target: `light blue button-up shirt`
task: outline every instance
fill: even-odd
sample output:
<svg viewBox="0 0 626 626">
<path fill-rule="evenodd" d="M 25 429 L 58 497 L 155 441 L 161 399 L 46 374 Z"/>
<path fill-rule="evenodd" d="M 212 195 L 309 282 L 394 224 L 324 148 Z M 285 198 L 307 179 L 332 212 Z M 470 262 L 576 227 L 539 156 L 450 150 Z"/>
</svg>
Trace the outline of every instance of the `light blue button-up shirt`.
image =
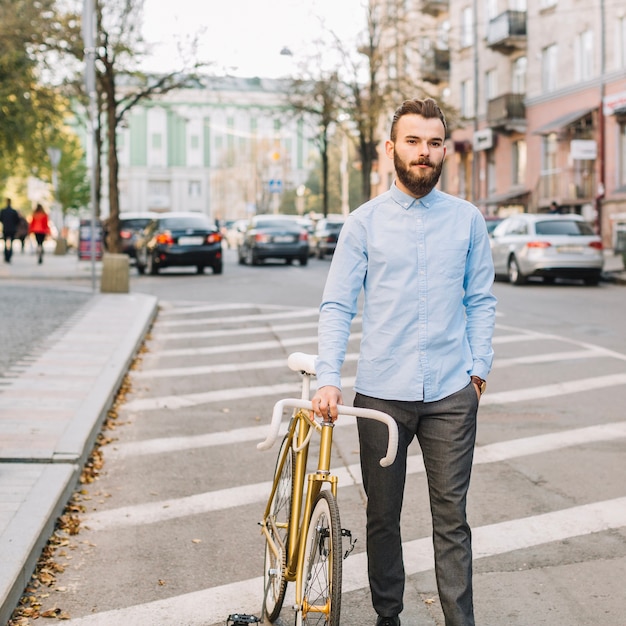
<svg viewBox="0 0 626 626">
<path fill-rule="evenodd" d="M 364 290 L 362 333 L 355 388 L 358 393 L 382 399 L 410 401 L 436 401 L 460 390 L 468 384 L 470 374 L 487 379 L 493 360 L 492 337 L 495 324 L 496 297 L 491 293 L 494 272 L 486 224 L 479 210 L 470 203 L 435 189 L 418 200 L 400 191 L 394 184 L 390 190 L 366 203 L 351 213 L 342 229 L 329 272 L 320 309 L 318 358 L 316 363 L 318 386 L 331 385 L 341 388 L 341 368 L 345 357 L 352 319 L 356 316 L 359 294 Z"/>
</svg>

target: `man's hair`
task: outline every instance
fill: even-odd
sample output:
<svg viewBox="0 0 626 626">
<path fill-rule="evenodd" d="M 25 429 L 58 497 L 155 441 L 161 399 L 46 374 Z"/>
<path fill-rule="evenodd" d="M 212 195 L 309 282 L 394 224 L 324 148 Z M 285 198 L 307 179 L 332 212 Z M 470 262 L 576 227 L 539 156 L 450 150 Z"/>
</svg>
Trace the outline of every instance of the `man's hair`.
<svg viewBox="0 0 626 626">
<path fill-rule="evenodd" d="M 393 118 L 390 133 L 390 138 L 393 143 L 396 139 L 396 129 L 398 120 L 405 115 L 412 114 L 419 115 L 425 118 L 439 118 L 443 124 L 445 133 L 447 133 L 447 126 L 444 114 L 433 98 L 427 98 L 423 100 L 416 99 L 406 100 L 401 104 L 395 112 Z"/>
</svg>

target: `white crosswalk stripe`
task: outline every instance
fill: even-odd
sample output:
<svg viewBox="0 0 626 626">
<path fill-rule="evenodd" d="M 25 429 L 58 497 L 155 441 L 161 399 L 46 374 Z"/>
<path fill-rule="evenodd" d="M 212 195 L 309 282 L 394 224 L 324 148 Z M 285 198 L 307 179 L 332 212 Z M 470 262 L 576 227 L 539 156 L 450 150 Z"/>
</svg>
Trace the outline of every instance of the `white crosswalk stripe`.
<svg viewBox="0 0 626 626">
<path fill-rule="evenodd" d="M 258 400 L 300 396 L 298 376 L 272 384 L 243 384 L 242 380 L 259 382 L 258 371 L 274 370 L 285 379 L 286 359 L 266 351 L 315 350 L 318 309 L 244 305 L 191 305 L 164 307 L 155 323 L 147 354 L 143 355 L 140 367 L 129 374 L 132 382 L 146 386 L 123 407 L 131 415 L 168 409 L 180 424 L 196 417 L 184 409 L 245 400 L 244 406 L 253 407 Z M 520 385 L 512 375 L 505 389 L 489 390 L 480 404 L 496 411 L 501 407 L 518 407 L 565 396 L 626 386 L 623 354 L 568 338 L 499 324 L 495 344 L 508 347 L 505 357 L 496 359 L 493 370 L 512 373 L 516 368 L 587 361 L 605 368 L 587 377 L 561 375 Z M 598 501 L 556 510 L 544 505 L 542 514 L 522 516 L 472 528 L 475 559 L 481 559 L 626 526 L 626 495 L 610 493 Z M 148 626 L 178 624 L 192 626 L 223 623 L 230 608 L 259 615 L 264 584 L 258 576 L 112 611 L 104 611 L 67 621 L 77 626 Z M 269 493 L 271 475 L 255 475 L 251 481 L 234 477 L 228 486 L 180 497 L 142 502 L 90 512 L 84 516 L 84 524 L 96 533 L 154 525 L 193 516 L 235 515 L 238 508 L 264 504 Z M 514 439 L 501 439 L 475 447 L 474 465 L 498 464 L 595 444 L 608 445 L 626 440 L 626 421 L 608 422 L 553 430 Z M 115 461 L 167 459 L 167 454 L 257 443 L 266 437 L 270 424 L 247 425 L 250 421 L 233 421 L 234 428 L 215 430 L 209 427 L 202 434 L 169 436 L 115 443 L 107 447 L 106 456 Z M 433 569 L 432 538 L 419 536 L 403 542 L 407 575 L 427 572 Z M 367 588 L 366 553 L 357 551 L 344 562 L 343 593 Z M 336 455 L 334 472 L 342 493 L 361 484 L 360 466 Z M 159 394 L 161 380 L 183 381 L 192 377 L 206 377 L 206 385 L 195 386 L 203 391 Z M 421 454 L 409 455 L 407 471 L 410 476 L 425 473 Z M 355 418 L 344 417 L 335 425 L 344 433 L 355 426 Z M 358 355 L 353 344 L 345 359 L 352 375 Z M 241 362 L 222 362 L 222 356 L 247 354 Z M 352 389 L 354 375 L 343 377 L 344 389 Z M 356 319 L 352 338 L 358 340 L 361 320 Z M 291 588 L 283 610 L 289 613 Z M 237 418 L 253 417 L 251 408 Z M 227 374 L 239 374 L 237 385 Z"/>
</svg>

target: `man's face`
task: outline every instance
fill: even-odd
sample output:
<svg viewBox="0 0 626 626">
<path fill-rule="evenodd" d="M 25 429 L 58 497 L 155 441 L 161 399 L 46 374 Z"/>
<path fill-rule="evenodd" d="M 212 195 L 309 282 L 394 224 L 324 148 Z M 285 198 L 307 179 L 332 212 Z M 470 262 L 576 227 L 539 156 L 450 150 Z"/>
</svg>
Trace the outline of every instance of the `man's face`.
<svg viewBox="0 0 626 626">
<path fill-rule="evenodd" d="M 386 154 L 393 159 L 397 177 L 397 185 L 404 192 L 415 197 L 419 198 L 429 193 L 436 185 L 440 177 L 446 150 L 444 145 L 445 131 L 443 124 L 438 118 L 425 118 L 419 115 L 409 114 L 400 118 L 396 125 L 396 142 L 386 141 Z"/>
</svg>

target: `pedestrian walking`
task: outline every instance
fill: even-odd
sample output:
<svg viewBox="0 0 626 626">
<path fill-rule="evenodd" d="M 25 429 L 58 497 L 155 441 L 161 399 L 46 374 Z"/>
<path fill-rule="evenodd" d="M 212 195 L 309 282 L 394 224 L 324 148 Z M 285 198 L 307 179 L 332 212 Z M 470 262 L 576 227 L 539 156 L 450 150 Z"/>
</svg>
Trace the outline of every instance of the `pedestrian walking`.
<svg viewBox="0 0 626 626">
<path fill-rule="evenodd" d="M 38 264 L 42 264 L 44 251 L 43 244 L 45 240 L 46 236 L 50 234 L 50 229 L 48 216 L 41 204 L 37 204 L 35 209 L 31 217 L 29 228 L 29 232 L 34 234 L 36 239 L 37 247 Z"/>
<path fill-rule="evenodd" d="M 21 244 L 21 252 L 24 253 L 25 247 L 25 240 L 29 233 L 29 223 L 27 219 L 18 211 L 19 220 L 15 238 L 19 240 Z"/>
<path fill-rule="evenodd" d="M 0 222 L 3 228 L 4 250 L 4 259 L 6 263 L 11 263 L 13 241 L 15 238 L 19 222 L 19 213 L 13 208 L 11 198 L 6 198 L 6 205 L 0 212 Z"/>
<path fill-rule="evenodd" d="M 425 466 L 431 507 L 436 578 L 446 626 L 473 626 L 472 557 L 470 528 L 465 514 L 475 442 L 477 409 L 492 365 L 496 300 L 492 292 L 494 273 L 485 219 L 474 205 L 436 189 L 446 153 L 446 119 L 434 99 L 406 100 L 395 113 L 385 151 L 394 164 L 396 180 L 388 191 L 362 205 L 349 215 L 342 230 L 330 268 L 320 308 L 317 369 L 318 388 L 312 400 L 315 413 L 337 419 L 337 404 L 343 403 L 340 373 L 359 296 L 363 288 L 362 336 L 355 385 L 355 406 L 381 410 L 393 416 L 399 427 L 399 449 L 395 463 L 386 469 L 377 464 L 388 446 L 384 425 L 371 420 L 357 420 L 364 490 L 367 495 L 367 547 L 369 584 L 378 626 L 400 626 L 405 582 L 400 526 L 408 446 L 417 436 Z"/>
</svg>

